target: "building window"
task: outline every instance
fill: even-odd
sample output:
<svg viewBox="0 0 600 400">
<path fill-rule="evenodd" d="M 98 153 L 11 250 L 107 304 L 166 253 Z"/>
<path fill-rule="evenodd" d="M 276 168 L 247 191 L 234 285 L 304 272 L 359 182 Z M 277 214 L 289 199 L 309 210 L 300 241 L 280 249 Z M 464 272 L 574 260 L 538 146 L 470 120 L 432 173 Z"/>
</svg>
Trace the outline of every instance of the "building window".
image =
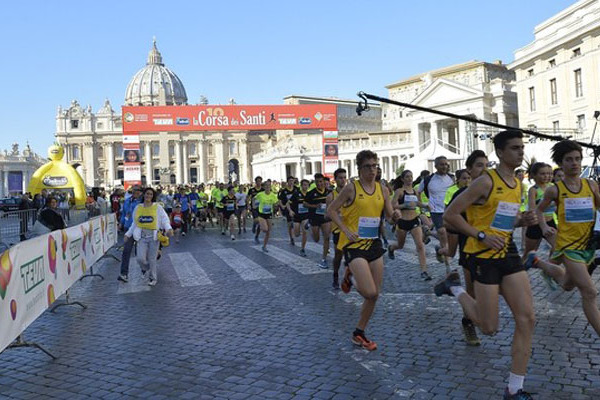
<svg viewBox="0 0 600 400">
<path fill-rule="evenodd" d="M 175 146 L 171 144 L 170 146 L 169 144 L 169 157 L 172 158 L 175 156 Z"/>
<path fill-rule="evenodd" d="M 552 123 L 553 131 L 555 134 L 559 132 L 560 128 L 559 127 L 559 121 L 553 121 Z"/>
<path fill-rule="evenodd" d="M 79 120 L 72 120 L 70 121 L 71 127 L 71 129 L 78 129 L 79 127 Z"/>
<path fill-rule="evenodd" d="M 237 154 L 236 146 L 236 142 L 234 141 L 229 141 L 229 155 L 233 155 Z"/>
<path fill-rule="evenodd" d="M 123 157 L 123 148 L 122 144 L 117 144 L 115 148 L 115 152 L 117 160 L 118 159 L 122 159 Z"/>
<path fill-rule="evenodd" d="M 99 159 L 103 159 L 105 158 L 104 153 L 104 148 L 103 146 L 99 146 L 98 149 L 98 157 Z"/>
<path fill-rule="evenodd" d="M 145 155 L 145 145 L 144 143 L 140 143 L 140 147 L 139 151 L 140 157 L 144 157 Z"/>
<path fill-rule="evenodd" d="M 527 71 L 528 77 L 532 77 L 534 74 L 534 69 L 532 68 Z"/>
<path fill-rule="evenodd" d="M 572 57 L 570 58 L 573 58 L 581 56 L 581 49 L 579 48 L 577 48 L 572 51 Z"/>
<path fill-rule="evenodd" d="M 72 158 L 75 160 L 81 160 L 81 154 L 80 149 L 78 145 L 73 145 L 72 150 Z"/>
<path fill-rule="evenodd" d="M 101 122 L 97 122 L 97 129 L 103 129 L 103 123 Z"/>
<path fill-rule="evenodd" d="M 529 97 L 530 107 L 530 111 L 534 111 L 536 110 L 535 99 L 535 91 L 534 87 L 530 87 L 529 90 Z"/>
<path fill-rule="evenodd" d="M 214 155 L 214 151 L 213 144 L 208 143 L 210 144 L 208 144 L 207 152 L 209 156 L 213 156 Z"/>
<path fill-rule="evenodd" d="M 159 157 L 159 145 L 158 143 L 154 143 L 152 146 L 152 156 L 155 158 Z"/>
<path fill-rule="evenodd" d="M 582 82 L 581 69 L 577 69 L 574 71 L 575 87 L 575 97 L 578 98 L 583 96 Z"/>
<path fill-rule="evenodd" d="M 156 168 L 154 169 L 153 170 L 153 181 L 156 182 L 160 182 L 160 169 Z"/>
<path fill-rule="evenodd" d="M 551 79 L 550 82 L 551 99 L 551 103 L 552 105 L 556 105 L 557 103 L 557 90 L 556 79 Z"/>
<path fill-rule="evenodd" d="M 315 173 L 322 173 L 322 163 L 321 161 L 317 161 L 316 163 L 315 161 Z"/>
<path fill-rule="evenodd" d="M 552 60 L 549 60 L 548 64 L 548 68 L 552 68 L 556 67 L 556 63 L 555 59 L 550 59 Z"/>
<path fill-rule="evenodd" d="M 583 131 L 586 127 L 585 115 L 583 114 L 577 116 L 577 129 L 581 131 Z"/>
<path fill-rule="evenodd" d="M 189 151 L 188 149 L 189 154 L 187 155 L 192 156 L 196 156 L 197 154 L 197 150 L 196 143 L 189 143 Z"/>
<path fill-rule="evenodd" d="M 195 167 L 191 168 L 190 169 L 190 182 L 193 183 L 198 183 L 198 169 Z"/>
<path fill-rule="evenodd" d="M 176 182 L 176 176 L 175 174 L 171 174 L 170 177 L 170 184 L 175 184 Z"/>
<path fill-rule="evenodd" d="M 117 179 L 121 181 L 122 183 L 124 179 L 124 173 L 123 169 L 118 169 L 117 172 Z"/>
<path fill-rule="evenodd" d="M 306 171 L 305 172 L 306 175 L 311 175 L 313 174 L 312 167 L 312 163 L 310 162 L 306 162 L 305 167 Z"/>
</svg>

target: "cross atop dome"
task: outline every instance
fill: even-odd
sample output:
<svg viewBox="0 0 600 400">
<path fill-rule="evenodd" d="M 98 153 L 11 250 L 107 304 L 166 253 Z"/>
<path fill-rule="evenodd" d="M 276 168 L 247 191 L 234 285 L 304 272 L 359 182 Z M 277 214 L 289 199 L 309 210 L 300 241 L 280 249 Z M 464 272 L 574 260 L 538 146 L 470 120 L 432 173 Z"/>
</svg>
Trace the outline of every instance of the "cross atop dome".
<svg viewBox="0 0 600 400">
<path fill-rule="evenodd" d="M 163 66 L 164 65 L 162 59 L 161 53 L 158 50 L 156 44 L 156 37 L 153 37 L 153 46 L 149 54 L 147 62 L 147 65 L 159 65 Z"/>
</svg>

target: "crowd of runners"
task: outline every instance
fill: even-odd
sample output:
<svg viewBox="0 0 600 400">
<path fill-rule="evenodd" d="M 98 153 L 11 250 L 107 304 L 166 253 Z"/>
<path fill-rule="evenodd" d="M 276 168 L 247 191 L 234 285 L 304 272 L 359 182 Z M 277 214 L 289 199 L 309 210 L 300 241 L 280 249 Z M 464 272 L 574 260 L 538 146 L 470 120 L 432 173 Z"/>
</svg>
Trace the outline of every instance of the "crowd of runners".
<svg viewBox="0 0 600 400">
<path fill-rule="evenodd" d="M 600 204 L 598 185 L 594 180 L 581 178 L 582 149 L 577 143 L 567 140 L 557 142 L 552 151 L 553 166 L 537 161 L 523 170 L 524 149 L 522 132 L 509 130 L 498 133 L 493 140 L 498 163 L 494 169 L 488 169 L 488 156 L 479 149 L 470 154 L 463 169 L 450 173 L 448 159 L 436 157 L 433 172 L 422 171 L 415 180 L 412 171 L 405 170 L 391 182 L 383 181 L 376 153 L 364 149 L 356 157 L 358 176 L 348 180 L 346 169 L 336 169 L 332 181 L 318 172 L 311 181 L 292 177 L 281 183 L 256 177 L 251 185 L 222 183 L 161 189 L 134 187 L 119 208 L 120 226 L 126 233 L 119 281 L 128 282 L 129 261 L 133 246 L 137 242 L 137 258 L 150 286 L 157 284 L 156 265 L 161 246 L 172 236 L 177 243 L 192 232 L 203 232 L 209 224 L 233 242 L 249 230 L 265 252 L 269 252 L 269 240 L 277 215 L 284 219 L 290 243 L 305 258 L 308 239 L 323 245 L 318 268 L 329 269 L 327 255 L 333 256 L 331 285 L 347 294 L 354 288 L 364 299 L 356 327 L 350 338 L 354 344 L 370 351 L 377 350 L 377 344 L 364 334 L 382 288 L 385 255 L 392 260 L 404 247 L 409 233 L 412 238 L 418 258 L 421 280 L 431 281 L 425 246 L 434 238 L 436 260 L 446 265 L 446 277 L 432 287 L 435 294 L 455 297 L 463 312 L 461 323 L 466 343 L 475 346 L 481 344 L 476 328 L 485 335 L 495 335 L 499 324 L 499 295 L 506 300 L 515 322 L 512 346 L 512 361 L 504 399 L 530 399 L 531 395 L 522 389 L 530 356 L 534 324 L 534 303 L 527 270 L 537 269 L 550 289 L 577 290 L 581 293 L 583 310 L 591 326 L 600 334 L 600 311 L 596 303 L 597 291 L 591 277 L 595 267 L 596 209 Z M 551 249 L 549 254 L 537 254 L 543 239 Z M 449 268 L 455 256 L 463 272 Z M 521 237 L 521 248 L 513 240 L 514 232 Z M 390 230 L 396 238 L 388 240 Z"/>
</svg>

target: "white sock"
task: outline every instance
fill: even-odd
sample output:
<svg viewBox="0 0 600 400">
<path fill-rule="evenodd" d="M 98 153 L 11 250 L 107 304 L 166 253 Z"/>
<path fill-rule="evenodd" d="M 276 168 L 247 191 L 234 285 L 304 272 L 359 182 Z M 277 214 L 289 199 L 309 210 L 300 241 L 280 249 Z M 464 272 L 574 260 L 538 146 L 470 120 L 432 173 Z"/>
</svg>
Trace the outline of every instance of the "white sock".
<svg viewBox="0 0 600 400">
<path fill-rule="evenodd" d="M 516 394 L 519 390 L 523 388 L 523 385 L 525 376 L 518 375 L 514 374 L 511 372 L 509 375 L 508 385 L 508 389 L 511 395 Z"/>
<path fill-rule="evenodd" d="M 459 295 L 463 293 L 465 293 L 465 289 L 461 286 L 452 286 L 451 285 L 450 290 L 454 296 L 458 298 Z"/>
</svg>

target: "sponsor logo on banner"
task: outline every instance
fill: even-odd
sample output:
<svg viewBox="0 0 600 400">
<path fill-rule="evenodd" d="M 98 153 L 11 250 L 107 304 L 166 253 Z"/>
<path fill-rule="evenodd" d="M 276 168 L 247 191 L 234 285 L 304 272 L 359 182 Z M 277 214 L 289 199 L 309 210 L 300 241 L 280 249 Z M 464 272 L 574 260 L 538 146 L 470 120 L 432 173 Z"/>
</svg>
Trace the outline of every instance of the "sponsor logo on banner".
<svg viewBox="0 0 600 400">
<path fill-rule="evenodd" d="M 54 187 L 64 186 L 68 184 L 68 180 L 66 177 L 62 176 L 45 176 L 42 181 L 45 186 Z"/>
<path fill-rule="evenodd" d="M 323 117 L 323 115 L 319 112 L 317 112 L 314 116 L 314 117 L 317 121 L 321 121 L 321 120 Z"/>
<path fill-rule="evenodd" d="M 303 125 L 307 125 L 312 123 L 311 119 L 306 117 L 303 117 L 298 120 L 299 124 Z"/>
<path fill-rule="evenodd" d="M 338 160 L 336 159 L 325 159 L 324 162 L 324 173 L 327 174 L 333 174 L 338 167 Z"/>
<path fill-rule="evenodd" d="M 140 141 L 139 140 L 139 135 L 137 134 L 132 134 L 134 135 L 129 134 L 127 135 L 123 135 L 123 145 L 128 145 L 135 144 L 139 145 Z"/>
<path fill-rule="evenodd" d="M 324 139 L 338 139 L 338 131 L 323 131 Z M 335 141 L 334 143 L 336 143 Z"/>
<path fill-rule="evenodd" d="M 189 118 L 177 118 L 176 120 L 176 124 L 179 125 L 183 126 L 191 124 Z"/>
<path fill-rule="evenodd" d="M 130 123 L 134 121 L 134 115 L 131 113 L 129 112 L 124 114 L 124 121 L 128 123 Z"/>
<path fill-rule="evenodd" d="M 297 124 L 297 120 L 294 118 L 279 118 L 279 123 L 282 125 L 295 125 Z"/>
<path fill-rule="evenodd" d="M 154 125 L 164 126 L 167 125 L 173 125 L 173 119 L 167 118 L 154 118 L 153 121 Z"/>
<path fill-rule="evenodd" d="M 62 295 L 83 275 L 82 269 L 71 267 L 74 254 L 79 263 L 91 266 L 103 256 L 102 252 L 84 254 L 81 250 L 82 240 L 82 230 L 79 225 L 64 230 L 59 234 L 66 236 L 67 249 L 67 257 L 63 258 L 56 250 L 55 237 L 59 237 L 57 232 L 39 236 L 17 244 L 0 254 L 0 353 L 12 342 Z M 109 249 L 117 242 L 115 214 L 110 215 L 93 218 L 89 223 L 93 224 L 95 230 L 100 230 L 101 218 L 108 218 L 112 223 L 111 227 L 113 231 L 111 235 L 98 235 L 101 242 L 99 249 Z"/>
</svg>

